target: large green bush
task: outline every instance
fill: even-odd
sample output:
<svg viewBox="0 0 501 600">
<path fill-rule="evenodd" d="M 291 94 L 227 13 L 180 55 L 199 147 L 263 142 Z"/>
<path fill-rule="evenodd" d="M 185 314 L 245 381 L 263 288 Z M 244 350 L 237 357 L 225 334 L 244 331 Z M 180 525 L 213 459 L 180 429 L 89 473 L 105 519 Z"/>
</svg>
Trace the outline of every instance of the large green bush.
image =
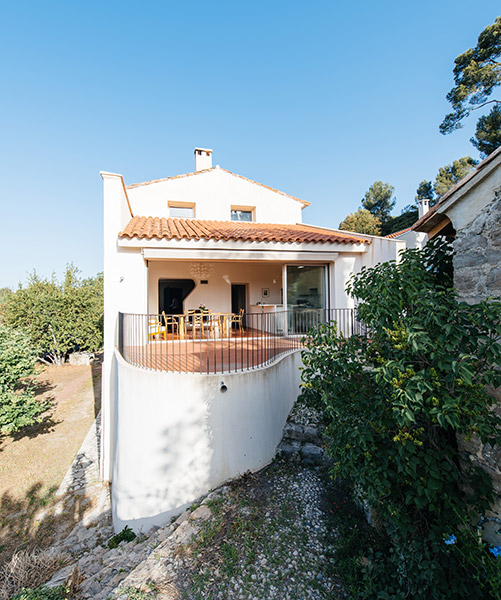
<svg viewBox="0 0 501 600">
<path fill-rule="evenodd" d="M 20 381 L 34 372 L 36 357 L 31 342 L 23 332 L 15 330 L 0 324 L 0 433 L 4 434 L 14 432 L 25 426 L 39 421 L 40 415 L 47 409 L 47 402 L 39 402 L 35 397 L 29 384 L 19 387 Z"/>
<path fill-rule="evenodd" d="M 62 364 L 69 353 L 75 350 L 95 351 L 102 347 L 103 324 L 103 276 L 99 275 L 93 278 L 80 279 L 76 268 L 68 265 L 63 283 L 59 282 L 54 276 L 49 279 L 41 279 L 35 273 L 28 279 L 28 285 L 8 294 L 2 309 L 4 322 L 11 327 L 24 332 L 31 340 L 40 359 L 47 363 Z"/>
<path fill-rule="evenodd" d="M 488 394 L 486 386 L 497 387 L 501 384 L 500 302 L 485 302 L 472 306 L 459 302 L 450 286 L 450 249 L 444 240 L 428 244 L 423 251 L 407 250 L 398 264 L 391 262 L 363 270 L 352 279 L 348 290 L 358 301 L 358 318 L 368 326 L 368 337 L 338 338 L 334 324 L 323 326 L 312 332 L 303 355 L 304 394 L 323 405 L 328 425 L 328 449 L 334 463 L 334 474 L 349 481 L 369 508 L 382 537 L 380 548 L 366 549 L 364 569 L 357 592 L 361 598 L 498 598 L 501 568 L 482 544 L 471 525 L 492 501 L 492 486 L 485 472 L 461 464 L 456 435 L 478 436 L 482 442 L 500 443 L 500 420 L 491 409 L 495 399 Z"/>
</svg>

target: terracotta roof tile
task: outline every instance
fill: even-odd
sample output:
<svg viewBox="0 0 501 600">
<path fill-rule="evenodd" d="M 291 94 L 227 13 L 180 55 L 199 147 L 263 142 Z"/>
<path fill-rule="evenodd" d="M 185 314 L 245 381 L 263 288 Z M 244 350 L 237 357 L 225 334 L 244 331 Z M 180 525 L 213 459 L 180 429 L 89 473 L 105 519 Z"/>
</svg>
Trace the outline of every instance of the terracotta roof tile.
<svg viewBox="0 0 501 600">
<path fill-rule="evenodd" d="M 123 238 L 154 239 L 189 239 L 198 240 L 202 239 L 222 241 L 233 240 L 265 242 L 283 242 L 288 243 L 299 242 L 360 244 L 371 242 L 370 238 L 361 235 L 351 234 L 303 224 L 276 224 L 185 219 L 135 216 L 131 219 L 119 236 Z"/>
<path fill-rule="evenodd" d="M 408 227 L 404 229 L 387 235 L 385 237 L 389 239 L 393 239 L 401 235 L 402 234 L 407 232 L 411 230 L 411 227 Z"/>
</svg>

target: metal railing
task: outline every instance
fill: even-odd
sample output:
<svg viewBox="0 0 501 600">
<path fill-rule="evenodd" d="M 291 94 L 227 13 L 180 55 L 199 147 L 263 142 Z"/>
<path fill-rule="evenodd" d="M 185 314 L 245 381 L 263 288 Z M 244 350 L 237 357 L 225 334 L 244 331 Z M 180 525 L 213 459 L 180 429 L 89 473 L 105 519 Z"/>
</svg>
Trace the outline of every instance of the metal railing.
<svg viewBox="0 0 501 600">
<path fill-rule="evenodd" d="M 260 313 L 227 314 L 197 313 L 187 315 L 137 314 L 119 313 L 118 330 L 118 349 L 123 358 L 134 366 L 161 371 L 211 374 L 243 371 L 269 365 L 281 355 L 302 349 L 304 336 L 314 327 L 321 323 L 336 322 L 338 331 L 346 337 L 356 334 L 364 335 L 364 327 L 356 320 L 354 309 L 309 309 L 297 308 L 288 311 Z"/>
</svg>

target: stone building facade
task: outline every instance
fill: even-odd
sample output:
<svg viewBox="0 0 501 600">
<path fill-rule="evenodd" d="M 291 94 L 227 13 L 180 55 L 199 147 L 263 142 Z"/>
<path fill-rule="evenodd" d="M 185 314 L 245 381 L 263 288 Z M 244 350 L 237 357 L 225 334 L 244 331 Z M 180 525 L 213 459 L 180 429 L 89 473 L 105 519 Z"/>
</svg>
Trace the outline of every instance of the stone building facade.
<svg viewBox="0 0 501 600">
<path fill-rule="evenodd" d="M 492 201 L 468 224 L 456 232 L 454 243 L 455 254 L 454 259 L 454 283 L 461 299 L 469 303 L 475 303 L 490 297 L 501 298 L 501 180 L 498 187 L 492 190 Z"/>
</svg>

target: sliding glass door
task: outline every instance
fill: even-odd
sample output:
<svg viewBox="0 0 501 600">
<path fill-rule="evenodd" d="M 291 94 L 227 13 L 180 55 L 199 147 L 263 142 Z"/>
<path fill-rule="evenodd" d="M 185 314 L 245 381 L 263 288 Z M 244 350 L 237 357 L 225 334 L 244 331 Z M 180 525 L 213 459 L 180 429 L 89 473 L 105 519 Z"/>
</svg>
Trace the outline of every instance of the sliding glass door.
<svg viewBox="0 0 501 600">
<path fill-rule="evenodd" d="M 288 332 L 304 333 L 312 327 L 325 320 L 326 296 L 326 267 L 315 265 L 287 265 L 287 307 L 290 314 Z"/>
</svg>

